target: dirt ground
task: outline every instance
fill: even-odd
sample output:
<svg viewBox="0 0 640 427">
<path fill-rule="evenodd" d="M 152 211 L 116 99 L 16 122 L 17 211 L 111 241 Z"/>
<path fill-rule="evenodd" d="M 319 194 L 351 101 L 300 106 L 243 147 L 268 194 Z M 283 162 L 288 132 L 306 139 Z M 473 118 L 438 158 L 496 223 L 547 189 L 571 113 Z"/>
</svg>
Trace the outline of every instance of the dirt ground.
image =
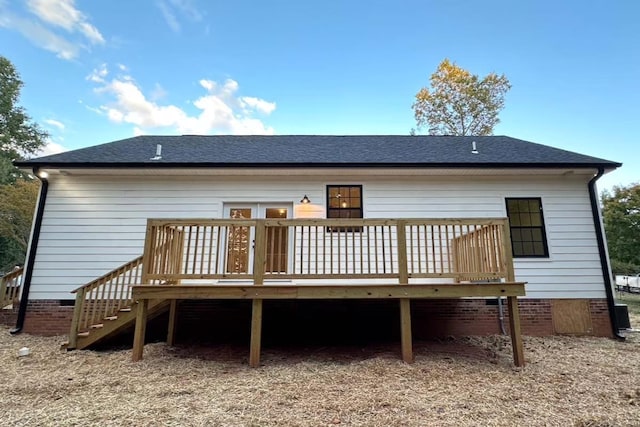
<svg viewBox="0 0 640 427">
<path fill-rule="evenodd" d="M 516 426 L 556 425 L 561 426 L 640 426 L 640 336 L 633 333 L 625 343 L 609 339 L 568 337 L 537 338 L 525 337 L 526 368 L 518 369 L 512 366 L 509 339 L 498 336 L 415 343 L 415 364 L 404 364 L 399 358 L 399 345 L 381 345 L 364 348 L 264 348 L 261 367 L 253 370 L 247 366 L 248 347 L 169 347 L 162 343 L 148 344 L 145 348 L 145 360 L 133 363 L 130 350 L 60 352 L 59 347 L 64 338 L 45 338 L 26 335 L 10 336 L 6 328 L 0 331 L 0 364 L 2 425 L 67 425 L 268 426 L 275 425 L 298 426 L 397 426 L 451 425 Z M 18 358 L 18 349 L 28 346 L 32 355 Z"/>
</svg>

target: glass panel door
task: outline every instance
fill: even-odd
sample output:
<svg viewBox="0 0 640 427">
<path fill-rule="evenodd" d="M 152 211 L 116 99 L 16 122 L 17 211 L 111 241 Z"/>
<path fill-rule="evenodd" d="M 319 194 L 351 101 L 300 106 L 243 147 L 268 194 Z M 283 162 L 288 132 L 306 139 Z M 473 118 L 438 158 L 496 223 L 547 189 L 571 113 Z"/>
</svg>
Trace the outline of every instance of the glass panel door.
<svg viewBox="0 0 640 427">
<path fill-rule="evenodd" d="M 250 227 L 235 226 L 229 227 L 226 242 L 226 259 L 225 268 L 227 274 L 246 274 L 252 271 L 253 258 L 254 230 Z M 289 245 L 290 234 L 286 226 L 280 227 L 267 227 L 266 234 L 266 243 L 265 272 L 270 273 L 287 273 L 291 258 L 289 254 L 290 243 Z M 292 209 L 291 204 L 279 203 L 238 203 L 226 205 L 224 210 L 226 218 L 235 219 L 249 219 L 253 218 L 282 219 L 288 218 Z"/>
<path fill-rule="evenodd" d="M 235 226 L 231 226 L 228 231 L 227 246 L 227 254 L 226 273 L 245 274 L 249 272 L 249 268 L 251 256 L 250 245 L 252 240 L 250 227 Z M 232 219 L 252 219 L 252 208 L 230 208 L 228 217 Z"/>
</svg>

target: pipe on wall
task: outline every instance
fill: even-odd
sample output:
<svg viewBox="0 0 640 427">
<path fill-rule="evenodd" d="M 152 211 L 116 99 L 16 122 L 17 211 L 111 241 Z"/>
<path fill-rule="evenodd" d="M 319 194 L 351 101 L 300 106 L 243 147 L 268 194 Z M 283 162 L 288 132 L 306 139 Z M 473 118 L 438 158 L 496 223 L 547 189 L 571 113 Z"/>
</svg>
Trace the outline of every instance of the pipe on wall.
<svg viewBox="0 0 640 427">
<path fill-rule="evenodd" d="M 625 336 L 620 335 L 617 318 L 615 311 L 615 302 L 612 287 L 612 280 L 605 242 L 604 233 L 600 212 L 599 202 L 596 187 L 596 182 L 604 173 L 604 168 L 599 167 L 596 175 L 588 182 L 588 188 L 592 211 L 593 218 L 597 241 L 600 257 L 600 261 L 603 277 L 608 308 L 610 320 L 613 331 L 613 335 L 618 339 L 625 340 Z"/>
<path fill-rule="evenodd" d="M 48 181 L 45 175 L 41 176 L 38 172 L 38 168 L 34 168 L 33 173 L 41 182 L 41 186 L 33 226 L 33 230 L 26 262 L 24 275 L 22 283 L 22 289 L 19 308 L 15 328 L 10 330 L 10 334 L 17 334 L 21 332 L 23 328 L 27 310 L 29 293 L 37 249 L 44 211 L 48 189 Z"/>
</svg>

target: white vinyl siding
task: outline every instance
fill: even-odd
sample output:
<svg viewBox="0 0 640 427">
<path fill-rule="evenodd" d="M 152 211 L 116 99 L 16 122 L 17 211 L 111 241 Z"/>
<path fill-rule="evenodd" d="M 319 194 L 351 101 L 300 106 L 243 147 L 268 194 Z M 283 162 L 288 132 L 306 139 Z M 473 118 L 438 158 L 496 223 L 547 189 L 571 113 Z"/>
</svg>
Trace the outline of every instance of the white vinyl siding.
<svg viewBox="0 0 640 427">
<path fill-rule="evenodd" d="M 258 202 L 295 204 L 295 216 L 323 216 L 326 199 L 326 186 L 345 182 L 362 185 L 364 218 L 441 218 L 506 217 L 505 197 L 541 197 L 543 206 L 549 254 L 549 259 L 515 259 L 516 280 L 528 281 L 527 296 L 533 298 L 605 298 L 604 288 L 586 181 L 584 177 L 507 176 L 495 177 L 469 176 L 465 177 L 419 176 L 398 178 L 388 177 L 357 177 L 337 172 L 327 177 L 276 176 L 244 177 L 196 176 L 154 177 L 66 176 L 56 175 L 51 177 L 30 292 L 30 299 L 72 299 L 71 290 L 142 254 L 146 218 L 222 218 L 224 203 L 249 203 Z M 306 193 L 312 204 L 299 211 L 299 201 Z"/>
</svg>

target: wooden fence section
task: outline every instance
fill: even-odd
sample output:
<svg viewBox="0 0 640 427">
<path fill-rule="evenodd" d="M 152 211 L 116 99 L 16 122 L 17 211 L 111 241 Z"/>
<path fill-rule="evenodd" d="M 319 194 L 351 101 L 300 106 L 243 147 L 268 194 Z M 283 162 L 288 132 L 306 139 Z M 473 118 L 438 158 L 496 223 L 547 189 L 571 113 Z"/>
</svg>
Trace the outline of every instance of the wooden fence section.
<svg viewBox="0 0 640 427">
<path fill-rule="evenodd" d="M 0 309 L 14 305 L 19 301 L 24 269 L 22 268 L 18 268 L 3 276 L 0 280 Z"/>
<path fill-rule="evenodd" d="M 377 279 L 394 278 L 405 284 L 410 279 L 448 279 L 452 281 L 499 280 L 514 281 L 508 223 L 506 219 L 258 219 L 244 220 L 228 219 L 148 220 L 142 283 L 159 280 L 177 283 L 184 279 L 216 279 L 231 278 L 253 280 L 257 275 L 265 279 Z"/>
</svg>

